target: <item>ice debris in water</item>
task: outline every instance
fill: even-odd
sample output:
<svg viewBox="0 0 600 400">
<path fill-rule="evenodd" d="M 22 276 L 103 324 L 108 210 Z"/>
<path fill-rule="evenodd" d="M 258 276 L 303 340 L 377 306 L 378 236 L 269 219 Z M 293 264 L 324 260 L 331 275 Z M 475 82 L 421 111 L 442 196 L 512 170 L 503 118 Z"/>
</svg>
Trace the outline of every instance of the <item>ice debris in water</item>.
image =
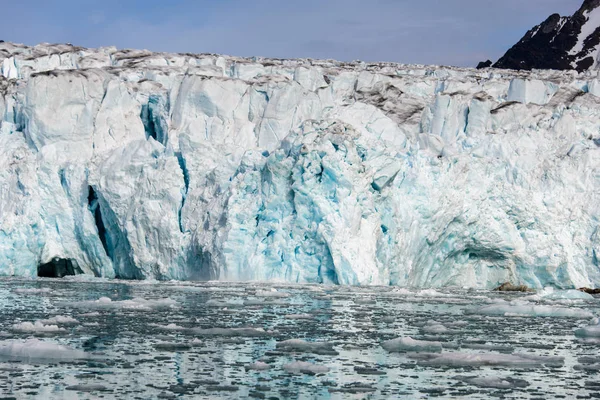
<svg viewBox="0 0 600 400">
<path fill-rule="evenodd" d="M 592 300 L 595 298 L 593 296 L 587 293 L 583 292 L 579 290 L 572 289 L 568 290 L 556 290 L 552 287 L 547 287 L 542 290 L 538 292 L 534 295 L 528 296 L 525 299 L 532 301 L 549 300 Z"/>
<path fill-rule="evenodd" d="M 316 317 L 314 315 L 308 314 L 288 314 L 284 315 L 285 320 L 286 319 L 295 320 L 308 320 L 313 319 Z"/>
<path fill-rule="evenodd" d="M 190 330 L 195 334 L 201 336 L 211 336 L 236 337 L 253 337 L 270 336 L 271 332 L 266 331 L 261 328 L 217 328 L 210 328 L 206 329 L 196 328 Z"/>
<path fill-rule="evenodd" d="M 40 320 L 38 321 L 44 324 L 60 324 L 67 325 L 76 324 L 80 321 L 70 316 L 67 316 L 57 315 L 47 319 Z"/>
<path fill-rule="evenodd" d="M 25 322 L 14 324 L 11 329 L 18 332 L 39 333 L 56 333 L 65 332 L 66 330 L 56 325 L 47 325 L 39 321 L 33 322 L 35 323 L 29 322 Z"/>
<path fill-rule="evenodd" d="M 442 345 L 440 342 L 428 341 L 416 340 L 409 337 L 402 337 L 382 342 L 381 346 L 389 352 L 442 352 Z"/>
<path fill-rule="evenodd" d="M 272 290 L 260 290 L 256 291 L 255 296 L 258 297 L 269 297 L 282 298 L 286 298 L 290 296 L 289 293 L 279 291 L 274 288 L 270 289 Z"/>
<path fill-rule="evenodd" d="M 450 366 L 457 367 L 480 366 L 497 366 L 520 367 L 528 368 L 535 367 L 540 367 L 545 365 L 552 366 L 562 366 L 564 362 L 564 358 L 560 357 L 544 356 L 539 356 L 527 354 L 505 354 L 483 353 L 466 353 L 456 352 L 452 353 L 433 354 L 429 353 L 418 354 L 412 354 L 411 357 L 417 359 L 419 364 L 433 366 Z"/>
<path fill-rule="evenodd" d="M 149 311 L 156 309 L 172 308 L 178 306 L 177 302 L 169 298 L 153 300 L 148 300 L 141 298 L 136 298 L 128 300 L 114 301 L 107 297 L 102 297 L 97 300 L 91 301 L 85 301 L 74 304 L 73 305 L 80 308 L 103 309 L 121 309 L 126 310 Z"/>
<path fill-rule="evenodd" d="M 329 343 L 325 342 L 308 342 L 301 339 L 291 339 L 281 342 L 277 342 L 276 348 L 283 351 L 296 352 L 301 352 L 325 355 L 338 355 L 339 353 L 333 349 L 333 345 Z"/>
<path fill-rule="evenodd" d="M 173 323 L 166 325 L 155 324 L 151 324 L 149 325 L 159 330 L 174 331 L 178 331 L 187 329 L 183 327 Z"/>
<path fill-rule="evenodd" d="M 530 385 L 526 380 L 510 377 L 503 378 L 501 377 L 490 377 L 468 376 L 455 376 L 454 378 L 461 381 L 474 386 L 485 388 L 503 389 L 524 388 Z"/>
<path fill-rule="evenodd" d="M 575 330 L 575 334 L 577 337 L 584 338 L 600 338 L 600 324 L 595 320 L 596 324 L 594 325 L 589 326 L 580 328 Z"/>
<path fill-rule="evenodd" d="M 243 307 L 244 305 L 244 300 L 240 299 L 229 299 L 225 300 L 215 299 L 210 299 L 204 304 L 209 307 L 226 308 L 234 308 Z"/>
<path fill-rule="evenodd" d="M 109 390 L 107 386 L 100 384 L 79 384 L 77 385 L 68 386 L 64 389 L 71 391 L 84 392 L 90 393 L 89 392 L 107 391 Z"/>
<path fill-rule="evenodd" d="M 430 321 L 430 322 L 421 328 L 423 332 L 431 334 L 438 334 L 451 333 L 451 332 L 447 327 L 440 323 L 435 321 Z"/>
<path fill-rule="evenodd" d="M 250 364 L 245 365 L 244 367 L 246 370 L 263 371 L 269 370 L 272 367 L 268 364 L 263 362 L 257 361 L 257 362 Z"/>
<path fill-rule="evenodd" d="M 47 294 L 52 292 L 53 291 L 49 288 L 18 288 L 13 290 L 14 293 L 21 294 Z"/>
<path fill-rule="evenodd" d="M 88 357 L 85 352 L 78 350 L 53 342 L 37 340 L 38 339 L 30 339 L 25 341 L 19 340 L 12 340 L 0 341 L 0 357 L 27 361 L 30 360 L 68 360 L 84 358 Z"/>
<path fill-rule="evenodd" d="M 329 372 L 330 368 L 328 367 L 308 362 L 298 361 L 283 365 L 283 369 L 288 372 L 296 374 L 300 373 L 309 374 L 321 374 Z"/>
<path fill-rule="evenodd" d="M 557 307 L 544 305 L 537 305 L 522 301 L 515 301 L 508 303 L 504 303 L 498 302 L 493 304 L 466 310 L 467 313 L 494 316 L 519 317 L 523 316 L 540 317 L 573 318 L 578 318 L 583 319 L 588 318 L 592 318 L 593 314 L 589 311 L 578 308 Z"/>
</svg>

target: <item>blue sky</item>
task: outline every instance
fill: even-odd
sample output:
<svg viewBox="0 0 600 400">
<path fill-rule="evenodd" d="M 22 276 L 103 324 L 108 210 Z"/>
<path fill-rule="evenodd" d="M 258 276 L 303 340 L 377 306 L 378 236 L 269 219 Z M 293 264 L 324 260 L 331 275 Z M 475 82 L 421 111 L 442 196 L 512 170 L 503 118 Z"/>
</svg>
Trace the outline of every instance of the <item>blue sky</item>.
<svg viewBox="0 0 600 400">
<path fill-rule="evenodd" d="M 468 66 L 489 58 L 495 61 L 528 30 L 555 12 L 570 16 L 581 4 L 583 0 L 303 0 L 299 1 L 253 0 L 161 0 L 110 0 L 98 1 L 0 0 L 3 17 L 0 26 L 0 39 L 33 45 L 42 42 L 60 43 L 65 42 L 92 47 L 113 45 L 122 48 L 142 48 L 157 51 L 190 52 L 209 52 L 246 56 L 331 58 L 341 60 L 387 61 Z"/>
</svg>

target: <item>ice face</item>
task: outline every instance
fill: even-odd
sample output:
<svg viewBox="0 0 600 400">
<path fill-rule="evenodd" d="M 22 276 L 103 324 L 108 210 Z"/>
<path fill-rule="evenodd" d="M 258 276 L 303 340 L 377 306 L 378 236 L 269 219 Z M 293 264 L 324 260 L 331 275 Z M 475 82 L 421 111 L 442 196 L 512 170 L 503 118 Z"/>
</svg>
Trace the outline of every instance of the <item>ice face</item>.
<svg viewBox="0 0 600 400">
<path fill-rule="evenodd" d="M 110 278 L 247 281 L 254 280 L 365 285 L 494 287 L 506 281 L 538 288 L 552 286 L 564 289 L 599 286 L 598 178 L 600 135 L 598 81 L 596 73 L 480 71 L 466 69 L 390 64 L 341 63 L 336 61 L 249 59 L 211 55 L 170 54 L 109 48 L 86 49 L 63 45 L 24 46 L 1 42 L 0 110 L 0 274 L 27 276 L 42 274 L 84 274 Z"/>
</svg>

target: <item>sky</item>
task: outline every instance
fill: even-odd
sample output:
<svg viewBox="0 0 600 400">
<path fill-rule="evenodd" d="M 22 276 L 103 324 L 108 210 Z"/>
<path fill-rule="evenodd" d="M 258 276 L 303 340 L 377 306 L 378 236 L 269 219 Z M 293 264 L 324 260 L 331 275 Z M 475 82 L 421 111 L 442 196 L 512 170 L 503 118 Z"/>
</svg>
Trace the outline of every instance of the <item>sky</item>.
<svg viewBox="0 0 600 400">
<path fill-rule="evenodd" d="M 306 57 L 347 61 L 355 60 L 466 66 L 472 66 L 485 59 L 497 60 L 530 29 L 552 14 L 571 15 L 581 6 L 582 0 L 281 0 L 64 0 L 0 0 L 0 7 L 3 17 L 0 26 L 0 39 L 30 45 L 41 43 L 68 43 L 88 47 L 111 46 L 173 52 L 216 53 L 240 56 L 258 56 L 284 58 L 302 58 Z"/>
</svg>

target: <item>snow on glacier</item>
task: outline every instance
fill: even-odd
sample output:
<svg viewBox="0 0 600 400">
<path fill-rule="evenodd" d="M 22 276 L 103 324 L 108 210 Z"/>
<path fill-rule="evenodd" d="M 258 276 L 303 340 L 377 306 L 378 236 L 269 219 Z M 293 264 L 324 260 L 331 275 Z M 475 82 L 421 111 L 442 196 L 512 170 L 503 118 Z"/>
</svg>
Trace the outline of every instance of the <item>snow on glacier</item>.
<svg viewBox="0 0 600 400">
<path fill-rule="evenodd" d="M 244 280 L 427 287 L 462 286 L 489 288 L 508 281 L 538 288 L 552 286 L 565 289 L 600 286 L 598 185 L 600 133 L 598 74 L 548 71 L 518 72 L 499 70 L 488 71 L 417 65 L 346 63 L 327 60 L 289 60 L 161 53 L 111 48 L 89 49 L 64 45 L 25 46 L 0 42 L 0 275 L 36 276 L 38 265 L 69 265 L 69 272 L 112 278 L 176 280 Z"/>
</svg>

